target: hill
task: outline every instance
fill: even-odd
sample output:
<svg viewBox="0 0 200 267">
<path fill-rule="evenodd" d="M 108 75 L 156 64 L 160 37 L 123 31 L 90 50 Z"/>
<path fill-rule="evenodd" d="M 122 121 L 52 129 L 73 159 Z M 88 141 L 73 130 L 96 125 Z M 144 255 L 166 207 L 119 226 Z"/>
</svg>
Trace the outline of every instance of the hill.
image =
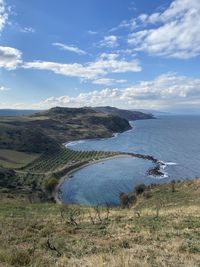
<svg viewBox="0 0 200 267">
<path fill-rule="evenodd" d="M 115 108 L 115 107 L 106 106 L 102 107 L 104 106 L 100 107 L 94 107 L 93 109 L 98 112 L 101 112 L 113 115 L 120 116 L 120 117 L 125 119 L 129 121 L 139 120 L 146 119 L 152 119 L 155 117 L 150 113 L 146 113 L 138 111 L 128 110 Z"/>
<path fill-rule="evenodd" d="M 28 197 L 11 196 L 5 192 L 1 193 L 0 204 L 0 223 L 2 227 L 0 234 L 0 266 L 10 267 L 17 266 L 53 267 L 104 266 L 116 267 L 127 266 L 143 266 L 147 267 L 154 266 L 164 267 L 169 266 L 188 266 L 195 267 L 200 266 L 200 245 L 199 240 L 200 218 L 200 180 L 175 183 L 175 191 L 172 191 L 171 184 L 150 187 L 145 194 L 138 196 L 136 204 L 129 209 L 125 209 L 106 207 L 84 207 L 72 205 L 62 205 L 47 203 L 31 203 Z"/>
<path fill-rule="evenodd" d="M 56 107 L 49 110 L 40 112 L 27 116 L 4 117 L 0 117 L 0 149 L 11 149 L 21 151 L 36 153 L 41 153 L 54 150 L 60 145 L 65 142 L 73 140 L 93 138 L 110 137 L 116 132 L 122 132 L 131 128 L 131 127 L 128 121 L 122 118 L 117 116 L 95 111 L 90 108 L 66 108 Z"/>
</svg>

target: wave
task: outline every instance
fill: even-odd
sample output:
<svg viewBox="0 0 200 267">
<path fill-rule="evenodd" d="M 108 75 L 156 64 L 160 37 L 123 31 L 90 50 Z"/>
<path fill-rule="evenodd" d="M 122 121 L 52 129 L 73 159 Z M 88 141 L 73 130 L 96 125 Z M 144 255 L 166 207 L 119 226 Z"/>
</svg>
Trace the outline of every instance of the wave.
<svg viewBox="0 0 200 267">
<path fill-rule="evenodd" d="M 76 140 L 78 141 L 73 141 L 65 144 L 65 147 L 69 147 L 78 145 L 79 144 L 84 143 L 87 141 L 85 140 Z"/>
<path fill-rule="evenodd" d="M 115 138 L 118 137 L 119 133 L 114 133 L 111 138 Z"/>
<path fill-rule="evenodd" d="M 173 162 L 167 162 L 165 163 L 168 167 L 169 166 L 177 165 L 177 163 Z"/>
<path fill-rule="evenodd" d="M 166 162 L 159 160 L 158 162 L 160 166 L 160 169 L 163 174 L 162 175 L 155 177 L 158 179 L 164 179 L 169 178 L 168 172 L 166 171 L 165 170 L 167 166 L 174 166 L 178 164 L 174 162 Z"/>
</svg>

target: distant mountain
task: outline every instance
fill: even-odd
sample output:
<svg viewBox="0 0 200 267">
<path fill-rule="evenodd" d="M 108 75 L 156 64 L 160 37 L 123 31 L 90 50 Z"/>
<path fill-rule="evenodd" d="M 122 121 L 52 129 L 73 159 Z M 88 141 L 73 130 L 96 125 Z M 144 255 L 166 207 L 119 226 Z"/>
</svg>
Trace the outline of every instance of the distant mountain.
<svg viewBox="0 0 200 267">
<path fill-rule="evenodd" d="M 0 116 L 25 116 L 33 114 L 39 111 L 40 110 L 27 110 L 11 109 L 0 109 Z"/>
<path fill-rule="evenodd" d="M 150 113 L 146 113 L 139 111 L 128 110 L 115 108 L 116 107 L 105 106 L 101 106 L 103 107 L 94 107 L 93 109 L 98 112 L 100 112 L 107 113 L 112 115 L 116 115 L 129 121 L 137 120 L 148 119 L 152 119 L 155 117 Z"/>
</svg>

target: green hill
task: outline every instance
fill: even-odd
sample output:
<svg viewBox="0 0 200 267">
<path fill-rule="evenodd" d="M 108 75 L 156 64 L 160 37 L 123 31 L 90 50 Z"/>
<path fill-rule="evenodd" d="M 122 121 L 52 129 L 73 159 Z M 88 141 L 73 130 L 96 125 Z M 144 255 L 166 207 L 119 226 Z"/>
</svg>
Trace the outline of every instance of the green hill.
<svg viewBox="0 0 200 267">
<path fill-rule="evenodd" d="M 61 144 L 68 141 L 82 139 L 108 137 L 112 136 L 113 133 L 126 131 L 131 128 L 131 127 L 127 120 L 120 117 L 94 111 L 93 109 L 87 108 L 63 108 L 57 107 L 49 110 L 40 112 L 29 116 L 5 117 L 0 117 L 0 149 L 11 149 L 19 151 L 24 151 L 28 152 L 39 153 L 51 151 Z"/>
</svg>

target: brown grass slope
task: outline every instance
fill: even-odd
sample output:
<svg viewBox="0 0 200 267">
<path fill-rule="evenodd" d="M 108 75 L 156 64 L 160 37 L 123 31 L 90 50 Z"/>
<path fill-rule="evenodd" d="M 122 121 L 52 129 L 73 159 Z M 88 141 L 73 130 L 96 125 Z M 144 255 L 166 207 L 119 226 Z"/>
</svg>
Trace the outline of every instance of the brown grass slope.
<svg viewBox="0 0 200 267">
<path fill-rule="evenodd" d="M 1 194 L 0 205 L 0 266 L 8 267 L 15 266 L 45 267 L 90 266 L 109 266 L 113 267 L 136 266 L 185 266 L 195 267 L 200 266 L 200 180 L 193 180 L 175 184 L 174 193 L 170 184 L 162 185 L 151 188 L 147 194 L 139 196 L 136 205 L 129 209 L 89 207 L 71 206 L 60 206 L 56 204 L 30 204 L 25 197 L 12 197 L 6 194 Z"/>
</svg>

